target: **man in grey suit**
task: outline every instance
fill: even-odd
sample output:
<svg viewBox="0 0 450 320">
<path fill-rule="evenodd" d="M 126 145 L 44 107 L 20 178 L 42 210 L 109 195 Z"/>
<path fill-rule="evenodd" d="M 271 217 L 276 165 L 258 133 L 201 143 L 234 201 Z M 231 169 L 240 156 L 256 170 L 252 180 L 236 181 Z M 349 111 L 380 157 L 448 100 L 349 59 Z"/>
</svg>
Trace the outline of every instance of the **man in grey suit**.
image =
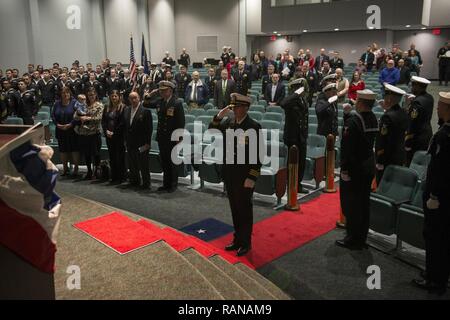
<svg viewBox="0 0 450 320">
<path fill-rule="evenodd" d="M 231 98 L 231 94 L 236 92 L 236 86 L 234 80 L 228 78 L 228 72 L 225 68 L 221 73 L 221 80 L 217 81 L 215 88 L 214 94 L 214 98 L 215 104 L 218 109 L 222 109 L 226 107 L 230 104 Z"/>
</svg>

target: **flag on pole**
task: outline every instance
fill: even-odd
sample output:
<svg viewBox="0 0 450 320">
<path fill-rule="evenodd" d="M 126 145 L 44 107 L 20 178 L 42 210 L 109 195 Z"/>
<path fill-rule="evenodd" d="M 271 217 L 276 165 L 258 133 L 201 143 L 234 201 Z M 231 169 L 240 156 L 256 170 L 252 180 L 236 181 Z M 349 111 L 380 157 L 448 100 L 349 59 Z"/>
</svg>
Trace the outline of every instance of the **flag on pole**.
<svg viewBox="0 0 450 320">
<path fill-rule="evenodd" d="M 142 41 L 141 58 L 141 65 L 144 66 L 144 72 L 145 74 L 149 74 L 149 70 L 148 63 L 147 53 L 146 49 L 145 44 L 144 34 L 142 34 Z"/>
<path fill-rule="evenodd" d="M 134 51 L 133 38 L 131 34 L 130 43 L 130 68 L 129 66 L 130 74 L 130 79 L 134 82 L 132 83 L 136 83 L 137 72 L 135 55 Z"/>
</svg>

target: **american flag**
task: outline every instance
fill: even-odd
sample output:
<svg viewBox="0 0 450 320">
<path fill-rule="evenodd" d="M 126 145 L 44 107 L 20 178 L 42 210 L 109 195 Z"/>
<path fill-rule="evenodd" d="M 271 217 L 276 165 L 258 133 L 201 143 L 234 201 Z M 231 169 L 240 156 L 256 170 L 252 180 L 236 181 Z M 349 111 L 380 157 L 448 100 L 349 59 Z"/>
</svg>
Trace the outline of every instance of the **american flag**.
<svg viewBox="0 0 450 320">
<path fill-rule="evenodd" d="M 130 42 L 130 68 L 129 66 L 130 73 L 130 77 L 133 83 L 136 83 L 137 72 L 135 56 L 134 51 L 133 41 L 133 37 L 131 35 Z"/>
</svg>

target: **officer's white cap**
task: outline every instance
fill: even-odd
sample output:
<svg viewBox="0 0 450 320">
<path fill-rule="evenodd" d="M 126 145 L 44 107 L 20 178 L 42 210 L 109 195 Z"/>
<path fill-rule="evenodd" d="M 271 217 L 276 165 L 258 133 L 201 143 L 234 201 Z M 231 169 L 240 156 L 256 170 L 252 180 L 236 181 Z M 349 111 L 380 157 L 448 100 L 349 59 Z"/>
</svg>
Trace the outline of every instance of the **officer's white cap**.
<svg viewBox="0 0 450 320">
<path fill-rule="evenodd" d="M 372 91 L 368 89 L 363 90 L 357 91 L 357 98 L 363 99 L 366 100 L 376 100 L 377 96 L 377 94 Z"/>
<path fill-rule="evenodd" d="M 323 88 L 323 92 L 325 92 L 332 89 L 336 89 L 337 87 L 336 83 L 332 83 L 330 84 L 329 84 Z"/>
<path fill-rule="evenodd" d="M 450 105 L 450 92 L 440 92 L 439 95 L 439 101 L 448 105 Z"/>
<path fill-rule="evenodd" d="M 391 85 L 387 83 L 384 84 L 386 94 L 392 93 L 391 94 L 399 95 L 401 96 L 406 95 L 406 92 L 403 90 L 395 86 Z"/>
<path fill-rule="evenodd" d="M 427 85 L 432 84 L 430 83 L 432 82 L 427 79 L 422 77 L 414 76 L 411 79 L 412 82 L 415 82 Z"/>
</svg>

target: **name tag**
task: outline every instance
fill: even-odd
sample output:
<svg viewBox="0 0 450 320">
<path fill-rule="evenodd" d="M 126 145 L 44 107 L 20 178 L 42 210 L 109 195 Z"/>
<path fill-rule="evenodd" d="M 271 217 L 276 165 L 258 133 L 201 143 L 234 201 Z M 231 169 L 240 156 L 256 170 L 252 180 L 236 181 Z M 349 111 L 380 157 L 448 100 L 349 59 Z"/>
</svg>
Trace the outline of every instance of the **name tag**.
<svg viewBox="0 0 450 320">
<path fill-rule="evenodd" d="M 169 108 L 167 111 L 166 115 L 170 117 L 173 117 L 174 115 L 174 108 L 172 107 L 173 108 Z"/>
</svg>

